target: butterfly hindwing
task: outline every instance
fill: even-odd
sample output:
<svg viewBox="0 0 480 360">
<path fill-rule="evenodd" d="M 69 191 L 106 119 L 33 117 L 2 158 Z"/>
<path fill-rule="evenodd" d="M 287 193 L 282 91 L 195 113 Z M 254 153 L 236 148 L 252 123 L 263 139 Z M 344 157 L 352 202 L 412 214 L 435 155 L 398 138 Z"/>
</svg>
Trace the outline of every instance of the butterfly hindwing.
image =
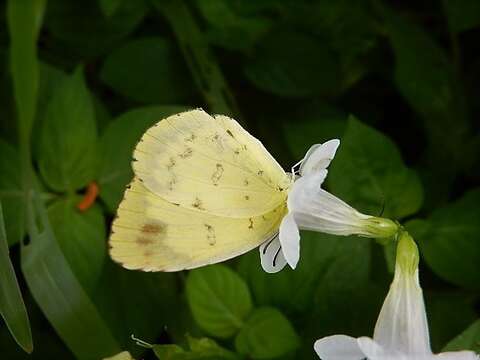
<svg viewBox="0 0 480 360">
<path fill-rule="evenodd" d="M 222 261 L 244 253 L 256 247 L 276 233 L 280 222 L 286 211 L 284 204 L 263 215 L 246 218 L 235 218 L 223 217 L 200 212 L 172 204 L 147 189 L 139 180 L 135 179 L 125 193 L 112 226 L 112 233 L 110 237 L 110 253 L 112 258 L 126 268 L 131 269 L 140 269 L 146 271 L 175 271 L 197 267 Z"/>
</svg>

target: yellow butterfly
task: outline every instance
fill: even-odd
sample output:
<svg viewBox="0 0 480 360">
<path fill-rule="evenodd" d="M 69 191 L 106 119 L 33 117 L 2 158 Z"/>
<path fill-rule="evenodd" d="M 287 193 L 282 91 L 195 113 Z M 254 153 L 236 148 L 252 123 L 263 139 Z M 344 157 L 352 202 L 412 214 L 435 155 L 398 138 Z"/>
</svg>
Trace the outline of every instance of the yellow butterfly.
<svg viewBox="0 0 480 360">
<path fill-rule="evenodd" d="M 355 234 L 371 237 L 388 237 L 397 231 L 397 224 L 389 220 L 362 214 L 320 187 L 327 175 L 327 168 L 335 155 L 340 142 L 336 139 L 312 146 L 303 159 L 287 174 L 259 141 L 246 132 L 235 120 L 219 115 L 213 117 L 197 109 L 166 118 L 147 131 L 135 147 L 133 166 L 135 175 L 119 207 L 110 238 L 110 253 L 112 258 L 126 268 L 148 271 L 179 271 L 227 260 L 259 246 L 262 268 L 268 272 L 279 272 L 287 263 L 295 269 L 300 255 L 300 229 L 319 231 L 339 235 Z"/>
<path fill-rule="evenodd" d="M 112 258 L 128 269 L 140 269 L 146 271 L 175 271 L 193 268 L 222 261 L 249 251 L 277 234 L 280 223 L 286 212 L 287 192 L 292 182 L 292 177 L 286 173 L 260 142 L 244 130 L 236 121 L 225 116 L 211 116 L 201 110 L 193 110 L 168 117 L 147 130 L 135 148 L 133 165 L 135 177 L 126 191 L 113 224 L 110 239 L 110 253 Z"/>
</svg>

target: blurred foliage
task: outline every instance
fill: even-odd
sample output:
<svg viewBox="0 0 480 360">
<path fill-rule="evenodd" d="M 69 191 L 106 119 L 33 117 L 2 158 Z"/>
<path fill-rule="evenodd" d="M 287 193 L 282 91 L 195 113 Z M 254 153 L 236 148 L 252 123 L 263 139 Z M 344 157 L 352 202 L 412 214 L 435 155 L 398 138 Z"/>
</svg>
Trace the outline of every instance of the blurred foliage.
<svg viewBox="0 0 480 360">
<path fill-rule="evenodd" d="M 0 225 L 1 313 L 6 321 L 0 324 L 0 356 L 7 359 L 101 359 L 119 354 L 116 359 L 220 359 L 312 359 L 314 340 L 329 334 L 370 335 L 391 278 L 393 250 L 366 239 L 303 232 L 300 266 L 271 275 L 262 271 L 256 250 L 223 264 L 181 273 L 142 273 L 123 270 L 107 256 L 107 238 L 112 217 L 133 174 L 130 166 L 131 152 L 144 130 L 170 114 L 197 107 L 233 116 L 262 142 L 287 170 L 312 145 L 335 137 L 343 140 L 326 182 L 329 190 L 360 210 L 405 221 L 422 251 L 421 280 L 424 289 L 434 351 L 464 349 L 480 350 L 480 128 L 478 120 L 480 113 L 480 6 L 478 0 L 410 2 L 301 0 L 297 1 L 195 0 L 85 0 L 10 0 L 0 5 L 0 193 L 5 229 Z M 77 209 L 89 185 L 96 183 L 100 192 L 87 212 Z M 21 351 L 11 336 L 27 351 L 31 351 L 30 327 L 34 346 L 32 356 Z M 23 292 L 28 318 L 25 314 L 19 290 Z M 144 341 L 137 347 L 131 334 Z"/>
</svg>

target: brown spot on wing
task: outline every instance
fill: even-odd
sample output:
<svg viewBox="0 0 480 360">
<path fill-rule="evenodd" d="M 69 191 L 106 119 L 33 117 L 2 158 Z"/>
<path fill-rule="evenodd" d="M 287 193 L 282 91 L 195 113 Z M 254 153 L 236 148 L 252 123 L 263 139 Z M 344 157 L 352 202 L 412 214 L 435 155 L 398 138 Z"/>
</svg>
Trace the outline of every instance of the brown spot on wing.
<svg viewBox="0 0 480 360">
<path fill-rule="evenodd" d="M 196 197 L 194 202 L 192 204 L 193 207 L 198 209 L 201 210 L 205 210 L 202 205 L 202 201 L 197 197 Z"/>
<path fill-rule="evenodd" d="M 151 257 L 153 255 L 153 251 L 148 249 L 144 251 L 143 255 L 147 258 Z"/>
<path fill-rule="evenodd" d="M 250 223 L 248 227 L 249 229 L 253 229 L 254 227 L 253 219 L 251 218 L 249 218 L 249 221 Z"/>
<path fill-rule="evenodd" d="M 162 225 L 153 223 L 148 223 L 143 225 L 141 231 L 143 233 L 156 235 L 155 234 L 161 233 L 164 229 Z"/>
<path fill-rule="evenodd" d="M 221 164 L 217 163 L 215 172 L 212 174 L 211 178 L 214 185 L 217 186 L 223 174 L 224 170 L 223 166 Z"/>
<path fill-rule="evenodd" d="M 176 162 L 174 158 L 172 157 L 170 157 L 170 161 L 167 165 L 167 169 L 170 170 L 176 165 Z"/>
<path fill-rule="evenodd" d="M 193 152 L 193 149 L 189 147 L 187 147 L 183 153 L 179 154 L 179 156 L 183 159 L 185 159 L 191 157 Z"/>
<path fill-rule="evenodd" d="M 188 142 L 193 142 L 196 138 L 195 134 L 191 134 L 189 137 L 185 138 L 185 141 Z"/>
<path fill-rule="evenodd" d="M 208 224 L 204 224 L 205 227 L 207 231 L 207 239 L 209 243 L 211 246 L 215 245 L 216 241 L 216 237 L 215 230 L 213 226 Z"/>
<path fill-rule="evenodd" d="M 141 246 L 146 246 L 150 245 L 154 243 L 154 240 L 150 238 L 146 237 L 140 237 L 136 239 L 136 243 Z"/>
<path fill-rule="evenodd" d="M 234 137 L 234 136 L 232 132 L 228 129 L 226 131 L 228 135 L 232 137 L 233 139 Z"/>
</svg>

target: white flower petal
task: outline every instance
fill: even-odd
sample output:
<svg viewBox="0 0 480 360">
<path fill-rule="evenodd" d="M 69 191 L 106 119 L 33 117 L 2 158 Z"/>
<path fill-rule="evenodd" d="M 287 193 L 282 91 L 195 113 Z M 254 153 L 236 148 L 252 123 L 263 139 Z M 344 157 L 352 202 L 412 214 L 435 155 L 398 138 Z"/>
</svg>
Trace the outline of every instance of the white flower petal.
<svg viewBox="0 0 480 360">
<path fill-rule="evenodd" d="M 369 231 L 365 224 L 364 220 L 372 217 L 360 213 L 338 198 L 324 190 L 320 186 L 327 174 L 327 170 L 322 170 L 300 178 L 293 185 L 287 200 L 289 211 L 294 213 L 296 222 L 301 229 L 323 232 L 338 235 L 347 235 L 356 234 L 368 236 Z"/>
<path fill-rule="evenodd" d="M 314 345 L 314 348 L 319 357 L 323 360 L 360 360 L 365 358 L 364 353 L 360 349 L 357 343 L 357 339 L 348 336 L 342 335 L 335 335 L 333 336 L 328 336 L 316 341 Z"/>
<path fill-rule="evenodd" d="M 438 360 L 476 360 L 480 359 L 480 357 L 477 355 L 472 351 L 458 351 L 456 352 L 446 352 L 439 354 L 433 356 L 433 359 Z"/>
<path fill-rule="evenodd" d="M 375 327 L 374 336 L 374 340 L 383 347 L 393 351 L 399 351 L 414 356 L 431 355 L 428 327 L 422 291 L 419 285 L 418 278 L 418 269 L 411 273 L 402 270 L 397 266 L 394 279 L 383 305 Z"/>
<path fill-rule="evenodd" d="M 280 242 L 277 234 L 274 238 L 268 240 L 262 244 L 259 248 L 262 268 L 268 273 L 276 273 L 283 269 L 287 263 L 284 256 L 282 251 Z"/>
<path fill-rule="evenodd" d="M 303 176 L 313 172 L 327 168 L 334 157 L 340 142 L 337 138 L 326 142 L 322 144 L 318 144 L 314 145 L 310 148 L 302 161 L 300 166 L 299 173 Z"/>
<path fill-rule="evenodd" d="M 419 357 L 411 356 L 404 353 L 385 348 L 379 344 L 375 341 L 367 337 L 362 337 L 357 339 L 358 345 L 366 358 L 369 360 L 426 360 L 429 358 L 423 356 Z"/>
<path fill-rule="evenodd" d="M 283 219 L 280 225 L 279 232 L 279 239 L 281 246 L 283 254 L 287 262 L 293 270 L 295 269 L 299 259 L 300 255 L 300 236 L 299 229 L 295 221 L 294 217 L 292 213 L 288 213 Z"/>
</svg>

